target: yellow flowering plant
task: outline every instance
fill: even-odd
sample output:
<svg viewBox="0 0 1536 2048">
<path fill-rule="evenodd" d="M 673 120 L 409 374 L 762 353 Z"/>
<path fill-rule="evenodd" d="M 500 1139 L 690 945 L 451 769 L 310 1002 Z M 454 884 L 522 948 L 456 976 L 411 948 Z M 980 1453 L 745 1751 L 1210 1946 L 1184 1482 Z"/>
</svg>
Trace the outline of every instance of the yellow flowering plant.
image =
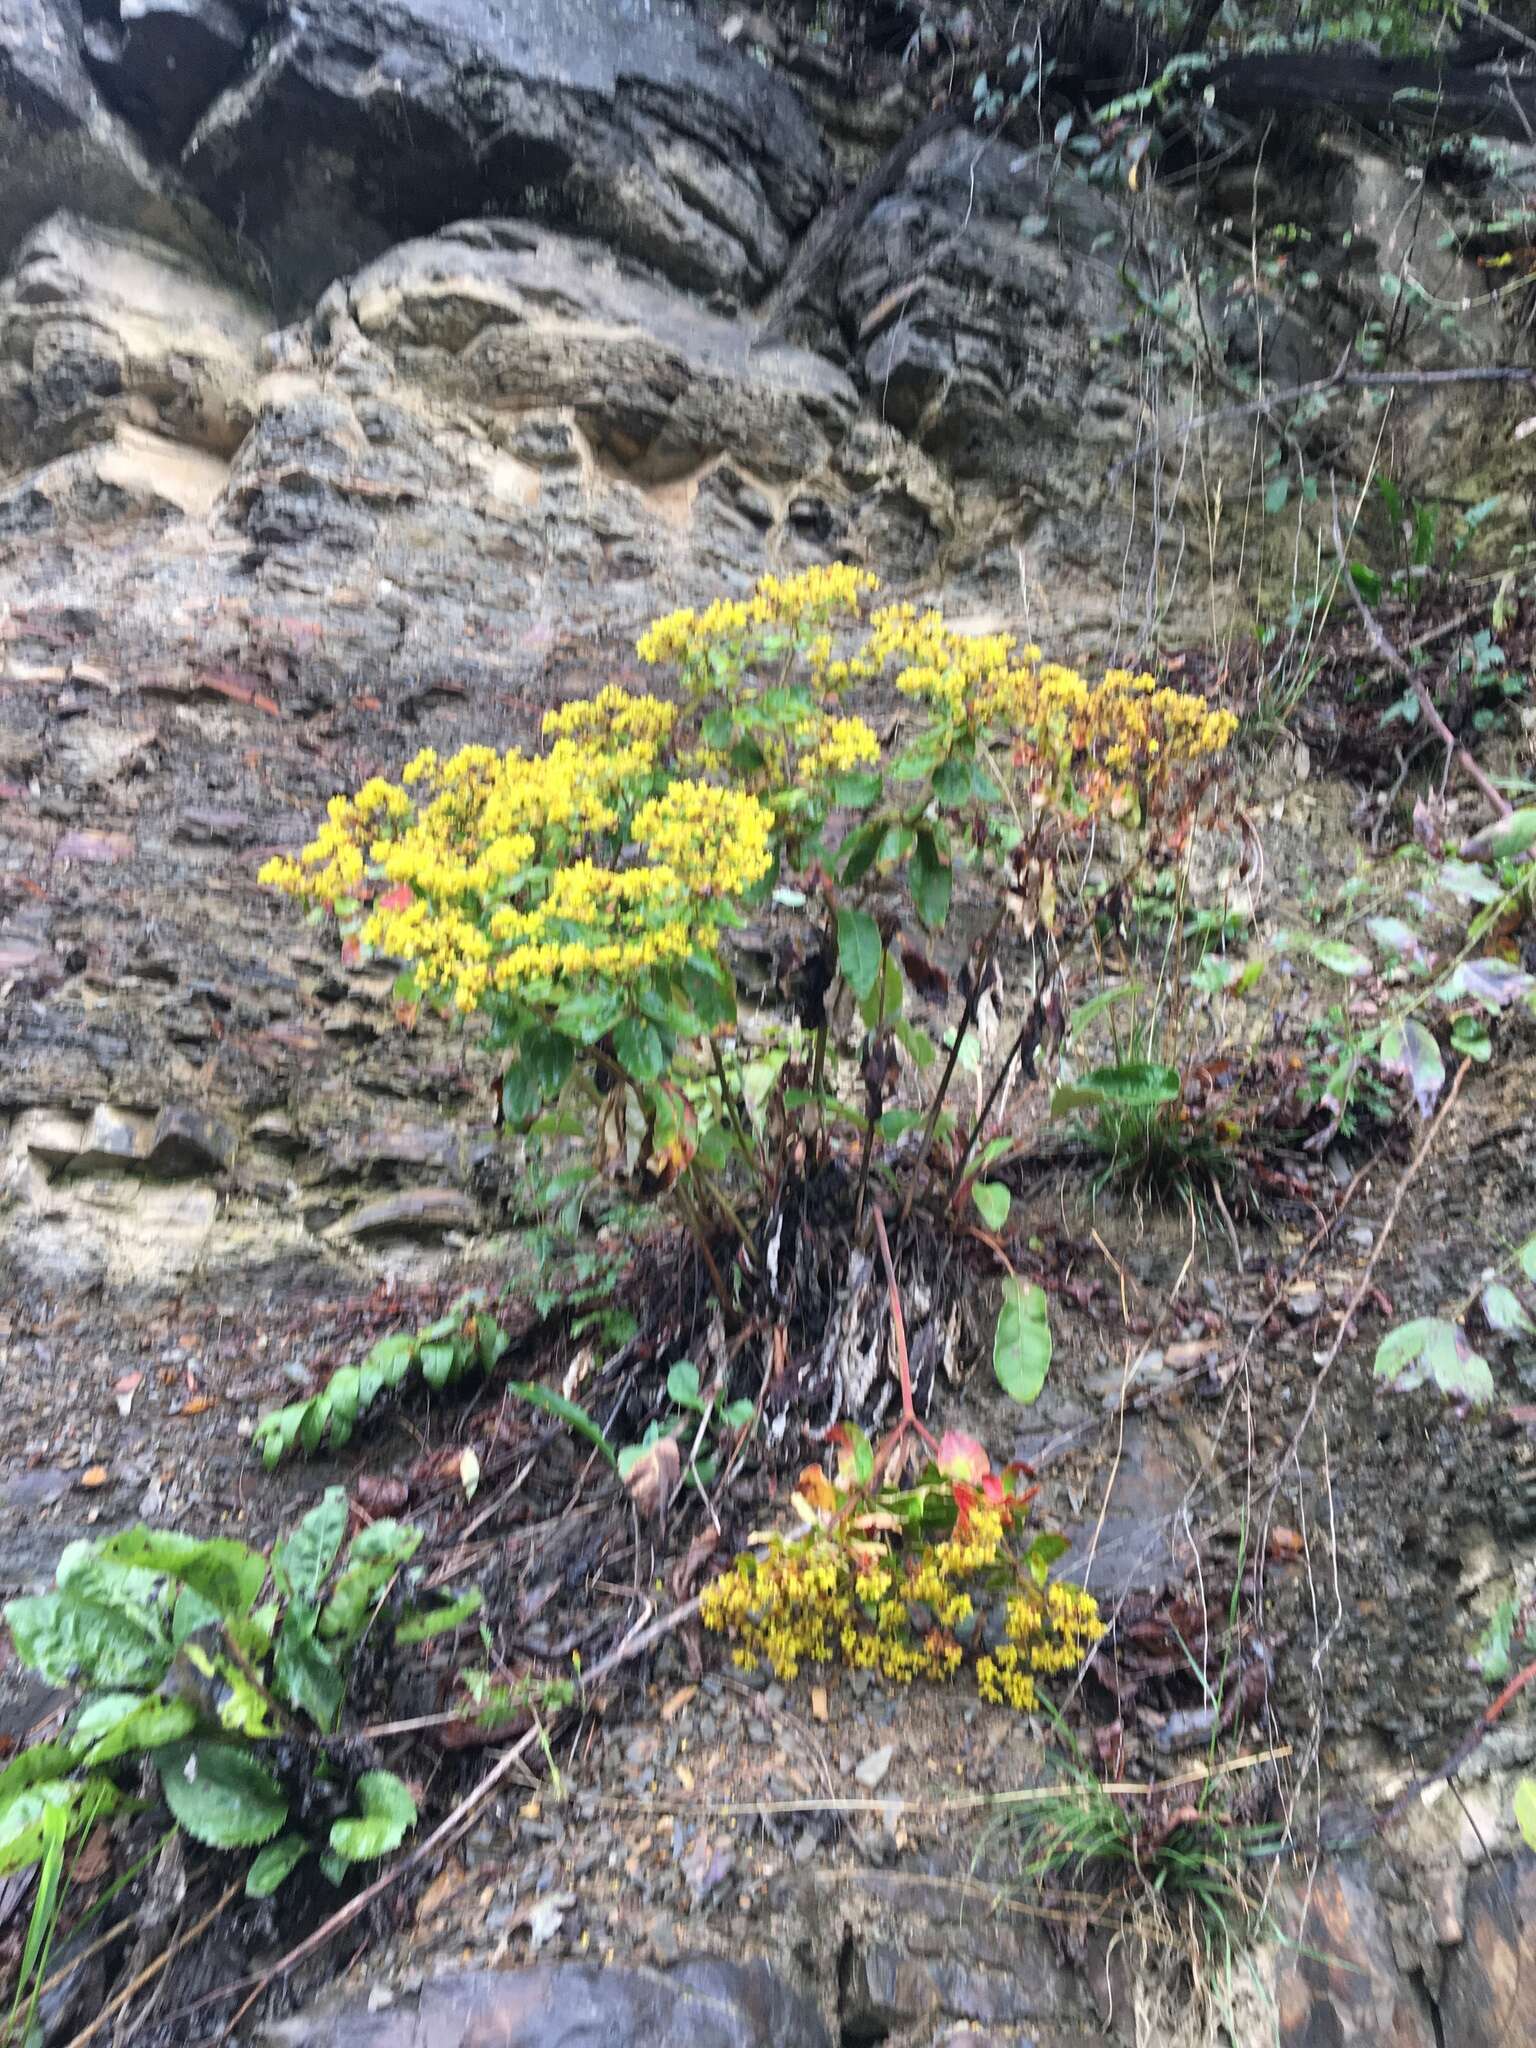
<svg viewBox="0 0 1536 2048">
<path fill-rule="evenodd" d="M 879 1151 L 917 1125 L 902 1216 L 910 1209 L 935 1143 L 953 1143 L 949 1199 L 965 1199 L 967 1166 L 1010 1065 L 1043 1043 L 1060 954 L 1094 915 L 1085 849 L 1105 822 L 1146 835 L 1188 811 L 1232 734 L 1233 716 L 1143 674 L 1113 669 L 1094 684 L 1005 633 L 964 633 L 935 611 L 879 601 L 875 577 L 840 562 L 758 582 L 748 596 L 658 618 L 637 643 L 641 660 L 672 677 L 668 695 L 612 687 L 548 712 L 538 749 L 423 751 L 399 774 L 332 799 L 324 825 L 298 856 L 268 862 L 262 880 L 334 917 L 351 948 L 400 963 L 397 999 L 490 1018 L 489 1046 L 507 1055 L 500 1090 L 504 1120 L 522 1131 L 589 1130 L 597 1166 L 675 1194 L 729 1307 L 710 1237 L 727 1228 L 753 1265 L 754 1210 L 727 1186 L 734 1171 L 771 1191 L 813 1105 L 862 1133 L 854 1228 L 860 1229 Z M 788 1065 L 764 1102 L 721 1057 L 736 1028 L 736 990 L 721 938 L 770 893 L 806 914 L 817 972 L 800 1013 L 816 1037 L 810 1067 Z M 1037 1000 L 967 1136 L 955 1133 L 943 1106 L 996 942 L 1009 914 L 1037 946 Z M 994 907 L 938 1083 L 924 1108 L 889 1108 L 899 1046 L 910 1074 L 935 1065 L 939 1049 L 908 1013 L 907 987 L 942 996 L 949 980 L 925 950 L 949 919 L 957 872 L 969 868 Z M 829 984 L 839 969 L 860 1008 L 863 1103 L 842 1103 L 828 1083 Z M 846 699 L 888 690 L 905 709 L 902 743 L 892 752 Z M 816 1117 L 809 1140 L 823 1146 L 827 1118 Z"/>
<path fill-rule="evenodd" d="M 838 1453 L 835 1475 L 807 1467 L 792 1497 L 798 1532 L 761 1533 L 701 1595 L 701 1616 L 707 1628 L 732 1638 L 734 1663 L 749 1671 L 765 1663 L 781 1680 L 793 1680 L 805 1663 L 839 1662 L 904 1685 L 919 1677 L 944 1682 L 969 1668 L 982 1698 L 1026 1711 L 1040 1704 L 1039 1679 L 1078 1670 L 1106 1632 L 1094 1598 L 1079 1586 L 1050 1580 L 1051 1568 L 1068 1547 L 1059 1533 L 1031 1528 L 1029 1468 L 1015 1463 L 995 1473 L 981 1444 L 957 1432 L 946 1433 L 911 1484 L 892 1484 L 890 1465 L 854 1424 L 833 1431 Z"/>
</svg>

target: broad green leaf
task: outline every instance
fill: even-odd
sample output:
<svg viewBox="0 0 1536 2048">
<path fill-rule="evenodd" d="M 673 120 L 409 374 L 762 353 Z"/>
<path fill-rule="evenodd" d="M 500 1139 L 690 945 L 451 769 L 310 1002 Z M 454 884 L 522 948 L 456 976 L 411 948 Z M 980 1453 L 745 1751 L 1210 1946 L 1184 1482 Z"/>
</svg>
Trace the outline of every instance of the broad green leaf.
<svg viewBox="0 0 1536 2048">
<path fill-rule="evenodd" d="M 221 1615 L 244 1614 L 256 1601 L 267 1576 L 267 1559 L 260 1553 L 233 1539 L 198 1540 L 174 1531 L 154 1531 L 140 1525 L 105 1539 L 98 1552 L 104 1560 L 167 1575 L 192 1589 Z"/>
<path fill-rule="evenodd" d="M 1043 1588 L 1047 1581 L 1051 1567 L 1071 1548 L 1068 1540 L 1058 1532 L 1042 1532 L 1034 1537 L 1026 1557 L 1027 1564 L 1035 1583 Z"/>
<path fill-rule="evenodd" d="M 666 1048 L 660 1030 L 647 1018 L 630 1016 L 623 1019 L 613 1028 L 614 1051 L 620 1065 L 632 1080 L 643 1085 L 657 1079 L 665 1069 L 667 1060 Z"/>
<path fill-rule="evenodd" d="M 856 997 L 863 999 L 874 990 L 879 972 L 883 949 L 878 929 L 873 918 L 864 912 L 852 909 L 839 909 L 836 920 L 839 966 Z"/>
<path fill-rule="evenodd" d="M 1374 916 L 1366 919 L 1366 928 L 1373 940 L 1385 950 L 1413 962 L 1422 961 L 1426 955 L 1421 936 L 1404 920 L 1394 916 Z"/>
<path fill-rule="evenodd" d="M 1529 1280 L 1536 1282 L 1536 1236 L 1532 1236 L 1520 1247 L 1516 1254 L 1516 1259 L 1524 1276 Z"/>
<path fill-rule="evenodd" d="M 19 1661 L 52 1685 L 62 1687 L 80 1683 L 95 1689 L 153 1688 L 165 1677 L 173 1652 L 161 1613 L 153 1607 L 134 1608 L 70 1588 L 51 1594 L 20 1599 L 7 1604 L 4 1614 Z"/>
<path fill-rule="evenodd" d="M 339 1554 L 348 1523 L 348 1502 L 344 1487 L 328 1487 L 320 1502 L 306 1514 L 292 1533 L 273 1548 L 272 1575 L 279 1588 L 289 1597 L 317 1598 Z"/>
<path fill-rule="evenodd" d="M 1505 893 L 1498 882 L 1485 868 L 1461 860 L 1447 859 L 1438 871 L 1438 881 L 1448 892 L 1459 899 L 1487 904 L 1499 901 Z"/>
<path fill-rule="evenodd" d="M 1377 1349 L 1374 1373 L 1407 1391 L 1431 1380 L 1447 1396 L 1484 1404 L 1493 1399 L 1494 1389 L 1489 1363 L 1476 1353 L 1460 1327 L 1439 1317 L 1418 1318 L 1386 1335 Z"/>
<path fill-rule="evenodd" d="M 1438 991 L 1441 1001 L 1452 1002 L 1459 996 L 1468 996 L 1488 1010 L 1498 1012 L 1529 995 L 1536 987 L 1536 978 L 1510 962 L 1491 957 L 1462 961 Z"/>
<path fill-rule="evenodd" d="M 509 1382 L 508 1391 L 565 1424 L 597 1449 L 611 1467 L 616 1465 L 615 1453 L 604 1436 L 600 1427 L 584 1409 L 552 1390 L 535 1383 Z"/>
<path fill-rule="evenodd" d="M 300 1835 L 288 1834 L 280 1837 L 261 1850 L 251 1864 L 245 1885 L 246 1896 L 255 1899 L 264 1899 L 274 1894 L 297 1865 L 309 1851 L 310 1846 Z"/>
<path fill-rule="evenodd" d="M 1536 1778 L 1523 1778 L 1516 1786 L 1513 1803 L 1514 1817 L 1527 1846 L 1536 1852 Z"/>
<path fill-rule="evenodd" d="M 874 1476 L 874 1452 L 868 1436 L 860 1426 L 852 1422 L 844 1422 L 832 1432 L 833 1439 L 843 1447 L 848 1457 L 854 1482 L 860 1487 L 867 1486 Z"/>
<path fill-rule="evenodd" d="M 1438 1044 L 1432 1033 L 1414 1017 L 1387 1026 L 1382 1037 L 1379 1052 L 1379 1062 L 1384 1073 L 1404 1076 L 1409 1082 L 1416 1106 L 1422 1118 L 1428 1118 L 1444 1087 L 1445 1069 Z"/>
<path fill-rule="evenodd" d="M 454 1343 L 450 1340 L 424 1344 L 420 1348 L 420 1360 L 423 1378 L 430 1389 L 440 1392 L 455 1376 L 457 1353 Z"/>
<path fill-rule="evenodd" d="M 76 1762 L 76 1745 L 59 1742 L 36 1743 L 20 1751 L 0 1772 L 0 1809 L 21 1792 L 36 1785 L 65 1777 L 73 1770 Z M 118 1700 L 125 1697 L 137 1700 L 136 1695 L 117 1695 Z"/>
<path fill-rule="evenodd" d="M 395 1644 L 402 1647 L 421 1643 L 458 1628 L 481 1611 L 484 1605 L 484 1597 L 479 1588 L 472 1588 L 455 1598 L 431 1607 L 415 1608 L 400 1621 L 394 1632 Z"/>
<path fill-rule="evenodd" d="M 1288 477 L 1281 475 L 1272 480 L 1266 489 L 1263 502 L 1266 514 L 1272 516 L 1278 515 L 1284 508 L 1289 498 L 1290 482 Z"/>
<path fill-rule="evenodd" d="M 373 1771 L 360 1776 L 355 1789 L 362 1816 L 335 1821 L 330 1832 L 331 1852 L 348 1862 L 374 1859 L 394 1851 L 417 1821 L 417 1806 L 406 1784 L 388 1771 Z"/>
<path fill-rule="evenodd" d="M 971 1191 L 974 1203 L 983 1220 L 994 1233 L 1001 1230 L 1007 1221 L 1011 1206 L 1011 1192 L 1005 1185 L 998 1183 L 975 1182 Z"/>
<path fill-rule="evenodd" d="M 973 761 L 968 752 L 956 752 L 951 754 L 934 769 L 932 783 L 934 796 L 938 803 L 950 809 L 957 808 L 967 802 L 973 791 Z"/>
<path fill-rule="evenodd" d="M 908 877 L 913 903 L 921 922 L 930 931 L 941 930 L 949 914 L 953 882 L 953 871 L 950 862 L 941 849 L 931 828 L 923 827 L 918 832 Z"/>
<path fill-rule="evenodd" d="M 1536 806 L 1514 811 L 1486 826 L 1465 843 L 1461 850 L 1463 858 L 1470 861 L 1517 858 L 1536 846 Z"/>
<path fill-rule="evenodd" d="M 166 1801 L 175 1819 L 197 1841 L 211 1848 L 252 1847 L 266 1842 L 278 1833 L 287 1817 L 288 1800 L 274 1777 L 241 1745 L 206 1740 L 198 1742 L 173 1744 L 157 1752 L 154 1759 Z"/>
<path fill-rule="evenodd" d="M 670 1368 L 666 1383 L 668 1396 L 676 1406 L 701 1413 L 704 1405 L 701 1395 L 699 1371 L 695 1362 L 686 1359 L 678 1361 Z"/>
<path fill-rule="evenodd" d="M 124 1804 L 123 1796 L 106 1776 L 93 1775 L 83 1778 L 54 1778 L 19 1789 L 9 1798 L 0 1800 L 0 1876 L 32 1866 L 44 1858 L 50 1842 L 59 1843 L 73 1833 L 83 1831 Z"/>
<path fill-rule="evenodd" d="M 1494 1281 L 1485 1286 L 1481 1299 L 1482 1311 L 1491 1329 L 1502 1335 L 1536 1335 L 1536 1325 L 1516 1294 L 1504 1282 Z"/>
<path fill-rule="evenodd" d="M 291 1706 L 304 1712 L 323 1734 L 334 1730 L 346 1688 L 342 1673 L 317 1638 L 318 1612 L 312 1604 L 296 1600 L 287 1608 L 278 1634 L 273 1663 L 273 1680 L 276 1691 Z"/>
<path fill-rule="evenodd" d="M 893 1028 L 901 1013 L 904 1001 L 905 981 L 901 965 L 894 953 L 888 951 L 883 957 L 883 971 L 877 975 L 876 984 L 860 1003 L 860 1015 L 868 1030 L 873 1031 L 881 1024 Z"/>
<path fill-rule="evenodd" d="M 611 990 L 581 992 L 565 998 L 557 1013 L 557 1022 L 561 1029 L 584 1045 L 594 1044 L 614 1028 L 623 1015 L 624 1001 L 622 996 Z"/>
<path fill-rule="evenodd" d="M 100 1766 L 124 1756 L 143 1754 L 190 1735 L 198 1725 L 199 1713 L 187 1698 L 117 1694 L 94 1702 L 79 1715 L 74 1733 L 79 1761 L 87 1768 Z"/>
<path fill-rule="evenodd" d="M 1022 1282 L 1014 1275 L 1004 1283 L 1003 1299 L 994 1336 L 993 1359 L 995 1375 L 1006 1393 L 1021 1405 L 1034 1402 L 1043 1388 L 1051 1360 L 1052 1344 L 1046 1296 L 1039 1284 Z"/>
<path fill-rule="evenodd" d="M 1331 939 L 1320 939 L 1313 942 L 1311 948 L 1314 957 L 1328 970 L 1344 978 L 1359 978 L 1371 970 L 1372 963 L 1368 955 L 1359 948 L 1341 940 Z"/>
<path fill-rule="evenodd" d="M 346 1564 L 319 1618 L 319 1635 L 328 1641 L 349 1642 L 361 1634 L 376 1603 L 393 1578 L 420 1545 L 423 1531 L 385 1519 L 360 1532 L 350 1547 Z"/>
<path fill-rule="evenodd" d="M 883 776 L 876 770 L 843 774 L 832 779 L 831 790 L 834 803 L 843 808 L 859 810 L 868 809 L 879 800 L 884 788 Z"/>
<path fill-rule="evenodd" d="M 1056 1090 L 1052 1098 L 1052 1115 L 1090 1108 L 1149 1110 L 1180 1099 L 1183 1084 L 1177 1067 L 1143 1062 L 1127 1062 L 1094 1070 L 1079 1081 Z"/>
</svg>

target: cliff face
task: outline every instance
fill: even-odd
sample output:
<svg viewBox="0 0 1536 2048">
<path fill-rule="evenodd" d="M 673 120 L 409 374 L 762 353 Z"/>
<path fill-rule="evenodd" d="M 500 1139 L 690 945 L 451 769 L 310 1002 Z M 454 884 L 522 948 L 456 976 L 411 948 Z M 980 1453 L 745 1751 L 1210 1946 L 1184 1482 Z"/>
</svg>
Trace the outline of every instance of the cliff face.
<svg viewBox="0 0 1536 2048">
<path fill-rule="evenodd" d="M 936 128 L 780 318 L 761 317 L 829 206 L 927 112 L 895 72 L 874 93 L 816 45 L 793 47 L 757 16 L 623 0 L 0 0 L 0 1356 L 32 1402 L 0 1469 L 0 1584 L 42 1571 L 85 1512 L 72 1475 L 111 1445 L 109 1517 L 234 1511 L 246 1454 L 231 1419 L 277 1400 L 328 1343 L 355 1348 L 355 1291 L 430 1281 L 504 1219 L 510 1174 L 489 1139 L 485 1088 L 444 1033 L 392 1029 L 387 971 L 350 965 L 254 885 L 261 858 L 303 843 L 327 797 L 432 745 L 526 742 L 547 705 L 632 670 L 634 634 L 658 610 L 740 589 L 760 572 L 846 556 L 970 625 L 1008 626 L 1068 656 L 1170 649 L 1246 623 L 1260 553 L 1296 600 L 1332 542 L 1300 484 L 1376 450 L 1378 413 L 1306 427 L 1285 520 L 1266 525 L 1250 389 L 1325 378 L 1406 262 L 1438 306 L 1481 297 L 1486 281 L 1441 241 L 1437 202 L 1358 149 L 1317 186 L 1285 190 L 1249 163 L 1194 207 L 1066 174 L 1056 150 Z M 1083 2038 L 1079 1993 L 1055 1990 L 1055 1951 L 895 1879 L 879 1926 L 816 1903 L 804 1933 L 854 2011 L 846 2038 L 975 2039 L 964 2023 L 996 2016 L 999 2040 Z M 1414 1982 L 1443 1969 L 1468 2044 L 1504 1961 L 1496 1896 L 1472 1898 L 1465 1944 L 1343 1875 L 1324 1897 L 1340 1972 L 1288 1978 L 1286 2042 L 1432 2040 Z M 1499 523 L 1529 526 L 1531 483 L 1488 388 L 1421 405 L 1386 437 L 1423 491 L 1505 492 Z M 1292 289 L 1247 234 L 1257 209 L 1322 250 L 1350 235 L 1360 277 Z M 1483 314 L 1405 318 L 1413 363 L 1485 362 L 1513 345 Z M 178 1362 L 173 1325 L 224 1403 L 194 1432 L 174 1370 L 114 1403 L 127 1369 Z M 1451 1599 L 1454 1533 L 1422 1565 L 1435 1598 Z M 1147 1521 L 1181 1506 L 1179 1473 L 1140 1508 Z M 1196 439 L 1180 424 L 1209 408 L 1226 416 Z"/>
</svg>

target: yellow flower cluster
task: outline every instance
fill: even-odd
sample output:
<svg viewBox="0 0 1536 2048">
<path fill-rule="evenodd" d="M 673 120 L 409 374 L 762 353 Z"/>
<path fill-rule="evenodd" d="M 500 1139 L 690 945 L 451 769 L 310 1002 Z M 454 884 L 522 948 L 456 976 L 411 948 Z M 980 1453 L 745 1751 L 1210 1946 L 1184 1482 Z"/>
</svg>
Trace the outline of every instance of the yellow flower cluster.
<svg viewBox="0 0 1536 2048">
<path fill-rule="evenodd" d="M 625 983 L 715 946 L 720 902 L 752 888 L 772 867 L 771 814 L 754 796 L 696 781 L 668 779 L 662 755 L 678 715 L 673 705 L 612 688 L 548 714 L 544 727 L 551 744 L 541 756 L 469 746 L 443 762 L 429 747 L 405 767 L 398 785 L 374 777 L 353 796 L 332 798 L 325 825 L 298 858 L 268 861 L 259 879 L 295 897 L 342 910 L 372 897 L 356 935 L 364 947 L 412 966 L 420 986 L 470 1012 L 489 996 L 582 979 Z"/>
<path fill-rule="evenodd" d="M 1097 685 L 1059 663 L 1043 661 L 1039 646 L 1018 644 L 1011 634 L 959 634 L 938 614 L 903 603 L 873 612 L 866 646 L 845 664 L 830 663 L 825 673 L 830 684 L 878 676 L 899 662 L 894 685 L 900 693 L 924 702 L 949 721 L 979 732 L 999 729 L 1017 736 L 1037 757 L 1065 768 L 1075 757 L 1119 773 L 1161 769 L 1225 751 L 1236 729 L 1236 717 L 1228 711 L 1213 711 L 1203 697 L 1161 686 L 1151 674 L 1111 669 Z"/>
<path fill-rule="evenodd" d="M 966 1659 L 965 1638 L 978 1636 L 977 1595 L 1000 1581 L 1014 1593 L 1006 1599 L 1006 1638 L 997 1648 L 974 1659 L 982 1697 L 1029 1708 L 1037 1702 L 1033 1673 L 1077 1668 L 1105 1632 L 1091 1595 L 1065 1583 L 1040 1592 L 1020 1571 L 1008 1550 L 1002 1514 L 978 1505 L 948 1539 L 915 1545 L 904 1557 L 839 1539 L 837 1532 L 816 1527 L 791 1540 L 777 1539 L 765 1559 L 744 1554 L 701 1595 L 701 1616 L 707 1628 L 734 1637 L 733 1662 L 748 1671 L 765 1662 L 781 1680 L 793 1680 L 804 1663 L 842 1662 L 898 1683 L 954 1677 Z"/>
<path fill-rule="evenodd" d="M 863 595 L 879 587 L 877 578 L 846 563 L 815 566 L 790 577 L 763 576 L 746 600 L 717 600 L 701 612 L 684 608 L 655 621 L 637 643 L 637 655 L 648 664 L 668 663 L 693 664 L 717 643 L 736 641 L 755 629 L 793 630 L 804 624 L 822 625 L 838 615 L 858 618 Z"/>
<path fill-rule="evenodd" d="M 542 724 L 543 736 L 595 743 L 646 743 L 659 749 L 670 739 L 677 719 L 677 706 L 653 696 L 631 694 L 611 684 L 594 698 L 576 700 L 546 714 Z"/>
<path fill-rule="evenodd" d="M 799 782 L 809 785 L 865 767 L 878 765 L 881 755 L 879 740 L 872 728 L 860 718 L 823 716 L 803 737 L 809 743 L 796 764 Z"/>
<path fill-rule="evenodd" d="M 977 1688 L 984 1699 L 1028 1711 L 1038 1703 L 1036 1676 L 1078 1669 L 1107 1631 L 1095 1600 L 1085 1589 L 1057 1581 L 1041 1592 L 1033 1587 L 1006 1602 L 1006 1639 L 976 1661 Z"/>
</svg>

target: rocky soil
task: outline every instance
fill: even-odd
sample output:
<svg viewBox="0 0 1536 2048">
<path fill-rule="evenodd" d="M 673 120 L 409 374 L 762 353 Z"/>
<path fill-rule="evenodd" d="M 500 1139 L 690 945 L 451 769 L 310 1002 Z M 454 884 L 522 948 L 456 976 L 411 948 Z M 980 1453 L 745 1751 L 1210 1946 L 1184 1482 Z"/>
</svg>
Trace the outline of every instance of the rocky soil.
<svg viewBox="0 0 1536 2048">
<path fill-rule="evenodd" d="M 45 1578 L 63 1541 L 138 1518 L 268 1530 L 332 1471 L 263 1477 L 245 1448 L 254 1415 L 461 1284 L 518 1270 L 533 1203 L 497 1152 L 484 1070 L 461 1037 L 390 1017 L 387 973 L 349 967 L 253 880 L 263 857 L 301 844 L 327 797 L 432 745 L 526 740 L 547 705 L 633 671 L 633 636 L 653 613 L 807 561 L 850 557 L 971 624 L 1008 625 L 1067 654 L 1150 653 L 1228 638 L 1257 582 L 1289 579 L 1317 533 L 1250 533 L 1250 426 L 1226 424 L 1158 472 L 1134 458 L 1256 360 L 1281 380 L 1327 373 L 1402 230 L 1404 186 L 1384 160 L 1323 150 L 1329 174 L 1264 204 L 1360 233 L 1359 271 L 1310 308 L 1265 285 L 1217 218 L 1211 364 L 1194 365 L 1143 319 L 1196 230 L 1189 209 L 1064 177 L 1050 151 L 941 130 L 784 319 L 758 316 L 813 222 L 926 111 L 897 66 L 860 68 L 789 26 L 653 1 L 545 0 L 513 11 L 470 0 L 13 0 L 0 11 L 0 1046 L 0 1580 L 7 1592 Z M 530 1779 L 336 1977 L 339 2002 L 272 2022 L 276 2039 L 443 2048 L 476 2042 L 962 2043 L 1176 2038 L 1151 1971 L 997 1902 L 996 1866 L 974 1869 L 976 1800 L 1039 1778 L 1042 1751 L 1027 1728 L 975 1702 L 742 1686 L 708 1646 L 679 1640 L 558 1758 L 564 1791 Z M 1251 1744 L 1295 1745 L 1275 1781 L 1354 1840 L 1372 1801 L 1448 1750 L 1487 1699 L 1467 1659 L 1500 1587 L 1536 1563 L 1532 1410 L 1507 1399 L 1482 1423 L 1371 1394 L 1369 1319 L 1330 1373 L 1301 1465 L 1264 1493 L 1392 1200 L 1405 1154 L 1371 1165 L 1332 1232 L 1312 1242 L 1358 1159 L 1303 1162 L 1246 1238 L 1242 1274 L 1222 1233 L 1190 1243 L 1182 1221 L 1091 1210 L 1071 1168 L 1021 1192 L 1046 1255 L 1059 1343 L 1052 1388 L 1020 1438 L 1103 1598 L 1149 1614 L 1246 1569 L 1260 1687 Z M 1315 1831 L 1277 1874 L 1276 1916 L 1301 1934 L 1261 1954 L 1242 2040 L 1467 2048 L 1536 2040 L 1528 1976 L 1536 1865 L 1508 1857 L 1507 1779 L 1534 1744 L 1527 1718 L 1380 1845 L 1312 1862 Z M 1531 1234 L 1530 1043 L 1467 1086 L 1375 1278 L 1399 1314 L 1464 1294 L 1493 1243 Z M 1356 789 L 1281 746 L 1251 765 L 1246 812 L 1267 853 L 1266 929 L 1357 863 Z M 1480 393 L 1391 417 L 1391 447 L 1421 492 L 1507 493 L 1491 552 L 1531 523 L 1502 400 Z M 481 1411 L 454 1407 L 381 1428 L 346 1454 L 344 1478 L 473 1439 Z M 1488 359 L 1508 338 L 1475 317 L 1412 337 L 1418 363 Z M 1000 1441 L 1012 1429 L 979 1377 L 950 1396 L 956 1418 Z M 43 1703 L 11 1685 L 0 1727 L 24 1730 Z M 1349 429 L 1328 451 L 1346 469 L 1366 444 Z M 1441 296 L 1471 284 L 1445 255 Z"/>
</svg>

